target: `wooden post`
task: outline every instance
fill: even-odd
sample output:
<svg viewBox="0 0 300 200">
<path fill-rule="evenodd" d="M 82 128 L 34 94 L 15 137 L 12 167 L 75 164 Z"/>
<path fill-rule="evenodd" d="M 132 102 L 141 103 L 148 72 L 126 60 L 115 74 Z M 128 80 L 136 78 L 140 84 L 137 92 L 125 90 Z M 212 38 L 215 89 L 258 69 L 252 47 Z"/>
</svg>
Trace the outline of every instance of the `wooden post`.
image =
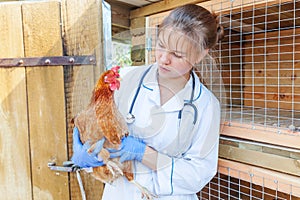
<svg viewBox="0 0 300 200">
<path fill-rule="evenodd" d="M 10 199 L 25 199 L 23 200 L 32 199 L 32 195 L 29 148 L 28 136 L 28 123 L 26 93 L 26 85 L 25 68 L 20 67 L 18 68 L 0 68 L 0 141 L 0 189 L 1 199 L 7 200 Z M 0 58 L 15 57 L 24 57 L 23 46 L 23 39 L 22 24 L 21 7 L 20 3 L 11 4 L 1 3 L 0 6 L 0 42 Z"/>
<path fill-rule="evenodd" d="M 59 164 L 67 159 L 66 125 L 65 120 L 65 104 L 63 66 L 51 67 L 30 67 L 26 68 L 27 94 L 30 138 L 31 162 L 33 195 L 33 199 L 69 199 L 68 178 L 68 174 L 63 172 L 59 173 L 52 171 L 48 168 L 47 163 L 54 160 Z M 57 1 L 45 2 L 27 2 L 22 4 L 22 8 L 24 33 L 24 48 L 26 57 L 59 56 L 63 55 L 60 23 L 61 23 L 60 3 Z"/>
<path fill-rule="evenodd" d="M 95 54 L 97 61 L 97 66 L 78 66 L 65 68 L 65 82 L 67 109 L 68 135 L 68 140 L 70 156 L 72 156 L 72 134 L 73 126 L 70 122 L 74 116 L 88 105 L 94 86 L 99 77 L 100 73 L 105 70 L 103 55 L 103 32 L 102 5 L 100 0 L 62 0 L 62 8 L 64 40 L 64 50 L 67 55 L 84 55 Z M 83 172 L 81 175 L 87 199 L 92 200 L 101 198 L 103 190 L 103 184 L 87 174 Z M 71 200 L 80 200 L 81 198 L 79 187 L 75 174 L 71 174 L 70 178 Z"/>
</svg>

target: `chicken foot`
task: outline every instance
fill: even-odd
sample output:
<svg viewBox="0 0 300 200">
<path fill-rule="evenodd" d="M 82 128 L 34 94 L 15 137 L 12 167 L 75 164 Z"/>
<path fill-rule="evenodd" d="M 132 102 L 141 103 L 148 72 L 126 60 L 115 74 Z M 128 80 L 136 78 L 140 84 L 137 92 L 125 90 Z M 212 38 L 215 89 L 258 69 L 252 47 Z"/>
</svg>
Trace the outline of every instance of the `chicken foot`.
<svg viewBox="0 0 300 200">
<path fill-rule="evenodd" d="M 134 184 L 141 192 L 142 194 L 142 198 L 146 198 L 148 200 L 153 200 L 153 198 L 158 198 L 158 196 L 152 193 L 146 188 L 144 187 L 136 181 L 134 180 L 130 180 L 132 181 L 128 181 Z"/>
<path fill-rule="evenodd" d="M 124 175 L 122 170 L 116 162 L 112 161 L 108 161 L 104 164 L 106 164 L 106 166 L 113 176 L 114 178 L 119 176 L 119 175 L 123 176 Z"/>
<path fill-rule="evenodd" d="M 98 155 L 98 158 L 103 160 L 104 163 L 109 171 L 110 171 L 114 178 L 119 176 L 120 175 L 124 176 L 123 175 L 123 172 L 121 168 L 116 162 L 109 160 L 110 156 L 109 151 L 103 148 L 102 148 Z M 96 147 L 94 143 L 87 151 L 89 152 L 89 153 L 93 151 L 95 148 Z"/>
</svg>

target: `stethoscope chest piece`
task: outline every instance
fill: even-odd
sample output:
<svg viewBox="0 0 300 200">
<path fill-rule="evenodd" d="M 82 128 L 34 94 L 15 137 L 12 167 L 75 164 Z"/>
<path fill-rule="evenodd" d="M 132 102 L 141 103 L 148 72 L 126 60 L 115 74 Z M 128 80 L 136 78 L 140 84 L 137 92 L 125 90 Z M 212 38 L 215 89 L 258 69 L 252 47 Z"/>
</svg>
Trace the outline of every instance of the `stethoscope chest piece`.
<svg viewBox="0 0 300 200">
<path fill-rule="evenodd" d="M 135 116 L 133 114 L 129 113 L 128 113 L 125 120 L 127 123 L 132 124 L 135 120 Z"/>
</svg>

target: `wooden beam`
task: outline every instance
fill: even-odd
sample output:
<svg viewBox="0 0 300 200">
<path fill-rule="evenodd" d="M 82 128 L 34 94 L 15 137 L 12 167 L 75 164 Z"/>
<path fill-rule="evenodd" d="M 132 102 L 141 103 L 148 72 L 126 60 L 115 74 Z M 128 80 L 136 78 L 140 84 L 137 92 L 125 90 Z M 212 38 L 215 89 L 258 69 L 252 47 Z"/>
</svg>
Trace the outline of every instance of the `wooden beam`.
<svg viewBox="0 0 300 200">
<path fill-rule="evenodd" d="M 271 144 L 288 147 L 298 149 L 300 149 L 300 134 L 298 133 L 287 130 L 281 130 L 280 134 L 279 132 L 278 134 L 278 129 L 270 127 L 260 126 L 259 124 L 255 125 L 247 124 L 243 124 L 235 122 L 230 122 L 230 124 L 228 123 L 224 127 L 222 131 L 222 135 L 224 135 L 239 138 L 256 141 Z"/>
<path fill-rule="evenodd" d="M 182 5 L 189 4 L 197 4 L 217 13 L 223 12 L 221 13 L 223 14 L 227 12 L 228 14 L 230 10 L 238 8 L 256 8 L 254 7 L 265 5 L 263 6 L 277 4 L 287 2 L 291 2 L 294 0 L 258 0 L 254 2 L 252 1 L 254 0 L 240 0 L 221 2 L 218 0 L 183 0 L 185 1 L 179 0 L 165 0 L 155 3 L 151 4 L 147 6 L 133 10 L 130 13 L 130 19 L 134 18 L 152 15 L 158 13 L 170 10 Z"/>
<path fill-rule="evenodd" d="M 161 12 L 162 12 L 173 9 L 179 6 L 187 4 L 195 4 L 206 1 L 208 0 L 184 0 L 186 1 L 178 0 L 165 0 L 155 3 L 151 4 L 147 6 L 136 9 L 131 11 L 130 14 L 130 19 L 146 16 L 147 16 Z"/>
<path fill-rule="evenodd" d="M 254 165 L 245 164 L 220 158 L 219 161 L 219 172 L 226 175 L 249 182 L 275 190 L 281 192 L 292 195 L 296 197 L 300 197 L 300 178 L 298 177 L 278 172 L 271 170 L 253 166 Z M 296 199 L 299 200 L 299 198 Z"/>
<path fill-rule="evenodd" d="M 126 26 L 118 24 L 112 23 L 112 26 L 124 29 L 128 30 L 131 28 L 128 26 Z"/>
<path fill-rule="evenodd" d="M 300 177 L 300 160 L 295 159 L 276 155 L 253 150 L 245 149 L 228 145 L 226 145 L 220 144 L 220 151 L 219 156 L 222 158 L 232 160 L 243 163 L 245 163 L 269 169 L 296 176 Z"/>
</svg>

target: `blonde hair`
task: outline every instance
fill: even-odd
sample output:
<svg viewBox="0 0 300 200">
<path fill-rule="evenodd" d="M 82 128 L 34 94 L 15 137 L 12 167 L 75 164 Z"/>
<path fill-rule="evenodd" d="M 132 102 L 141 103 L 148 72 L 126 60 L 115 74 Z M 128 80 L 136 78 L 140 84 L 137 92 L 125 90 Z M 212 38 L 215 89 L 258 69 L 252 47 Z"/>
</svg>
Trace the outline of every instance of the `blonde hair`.
<svg viewBox="0 0 300 200">
<path fill-rule="evenodd" d="M 205 49 L 212 49 L 216 44 L 223 36 L 223 30 L 222 26 L 220 26 L 216 15 L 212 13 L 206 9 L 200 6 L 193 4 L 186 4 L 188 5 L 181 6 L 173 10 L 163 21 L 160 25 L 158 35 L 163 30 L 167 28 L 171 28 L 175 30 L 179 31 L 183 33 L 194 41 L 198 43 L 199 45 Z"/>
</svg>

